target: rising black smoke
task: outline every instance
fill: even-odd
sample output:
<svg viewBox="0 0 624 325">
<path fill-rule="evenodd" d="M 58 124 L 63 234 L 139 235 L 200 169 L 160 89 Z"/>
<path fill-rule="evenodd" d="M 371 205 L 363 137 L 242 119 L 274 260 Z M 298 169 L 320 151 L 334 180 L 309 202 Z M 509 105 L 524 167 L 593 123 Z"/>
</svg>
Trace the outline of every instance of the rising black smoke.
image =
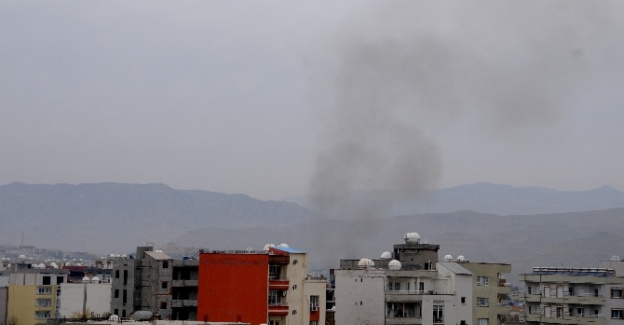
<svg viewBox="0 0 624 325">
<path fill-rule="evenodd" d="M 364 17 L 337 32 L 328 53 L 332 57 L 315 79 L 317 97 L 326 99 L 319 102 L 323 128 L 320 150 L 310 188 L 310 200 L 314 208 L 326 214 L 348 218 L 385 216 L 388 200 L 378 197 L 385 190 L 407 197 L 435 187 L 442 173 L 442 164 L 434 133 L 457 120 L 471 121 L 476 131 L 499 137 L 520 137 L 528 135 L 521 130 L 554 127 L 568 107 L 575 104 L 582 96 L 584 83 L 589 74 L 592 56 L 613 32 L 609 30 L 612 11 L 611 4 L 603 3 L 599 6 L 585 2 L 489 2 L 383 2 L 372 17 Z"/>
</svg>

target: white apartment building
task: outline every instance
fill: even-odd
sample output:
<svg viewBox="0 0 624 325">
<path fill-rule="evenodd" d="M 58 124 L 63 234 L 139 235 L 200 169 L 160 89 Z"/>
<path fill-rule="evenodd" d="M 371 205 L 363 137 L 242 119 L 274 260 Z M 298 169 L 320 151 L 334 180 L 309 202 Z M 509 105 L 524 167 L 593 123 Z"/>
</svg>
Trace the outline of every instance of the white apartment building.
<svg viewBox="0 0 624 325">
<path fill-rule="evenodd" d="M 362 259 L 358 261 L 352 260 L 341 260 L 341 268 L 333 271 L 335 283 L 335 323 L 340 325 L 381 324 L 448 324 L 467 325 L 473 323 L 473 273 L 458 263 L 450 261 L 438 262 L 439 245 L 420 243 L 420 236 L 416 233 L 408 233 L 405 237 L 405 244 L 394 245 L 394 252 L 384 252 L 379 260 Z"/>
</svg>

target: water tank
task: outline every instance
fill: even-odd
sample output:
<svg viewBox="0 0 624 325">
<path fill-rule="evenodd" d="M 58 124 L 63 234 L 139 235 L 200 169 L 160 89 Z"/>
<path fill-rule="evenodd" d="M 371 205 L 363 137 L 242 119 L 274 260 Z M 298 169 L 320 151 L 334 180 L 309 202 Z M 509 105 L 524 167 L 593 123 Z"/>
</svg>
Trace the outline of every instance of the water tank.
<svg viewBox="0 0 624 325">
<path fill-rule="evenodd" d="M 281 243 L 276 247 L 281 248 L 289 248 L 289 246 L 285 243 Z"/>
<path fill-rule="evenodd" d="M 420 235 L 416 232 L 409 232 L 411 233 L 407 233 L 404 237 L 405 243 L 419 243 L 420 241 Z"/>
<path fill-rule="evenodd" d="M 620 262 L 620 256 L 611 256 L 610 260 L 608 261 L 615 262 Z"/>
<path fill-rule="evenodd" d="M 82 283 L 88 283 L 92 280 L 87 276 L 86 276 L 82 278 Z"/>
<path fill-rule="evenodd" d="M 151 311 L 135 311 L 133 315 L 133 319 L 136 321 L 147 321 L 151 320 L 153 315 Z"/>
<path fill-rule="evenodd" d="M 401 269 L 401 265 L 400 261 L 396 260 L 393 260 L 389 262 L 388 267 L 391 270 L 399 270 Z"/>
<path fill-rule="evenodd" d="M 451 261 L 453 260 L 453 256 L 451 255 L 445 255 L 444 257 L 444 261 Z"/>
<path fill-rule="evenodd" d="M 365 258 L 358 260 L 358 268 L 362 269 L 366 269 L 374 267 L 374 263 L 371 259 Z"/>
<path fill-rule="evenodd" d="M 387 251 L 386 251 L 381 254 L 381 259 L 388 260 L 392 258 L 392 253 L 391 253 Z"/>
<path fill-rule="evenodd" d="M 91 278 L 91 282 L 94 283 L 99 283 L 100 281 L 99 277 L 95 276 Z"/>
<path fill-rule="evenodd" d="M 463 255 L 459 255 L 457 258 L 458 261 L 461 262 L 465 262 L 467 261 L 465 257 Z"/>
</svg>

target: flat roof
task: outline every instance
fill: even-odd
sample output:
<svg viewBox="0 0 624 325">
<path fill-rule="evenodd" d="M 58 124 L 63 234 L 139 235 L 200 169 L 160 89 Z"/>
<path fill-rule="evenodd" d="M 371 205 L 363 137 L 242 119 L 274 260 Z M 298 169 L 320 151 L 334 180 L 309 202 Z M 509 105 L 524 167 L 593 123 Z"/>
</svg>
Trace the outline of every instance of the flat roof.
<svg viewBox="0 0 624 325">
<path fill-rule="evenodd" d="M 168 255 L 163 252 L 151 251 L 150 251 L 145 252 L 145 253 L 156 260 L 171 260 L 172 258 Z"/>
</svg>

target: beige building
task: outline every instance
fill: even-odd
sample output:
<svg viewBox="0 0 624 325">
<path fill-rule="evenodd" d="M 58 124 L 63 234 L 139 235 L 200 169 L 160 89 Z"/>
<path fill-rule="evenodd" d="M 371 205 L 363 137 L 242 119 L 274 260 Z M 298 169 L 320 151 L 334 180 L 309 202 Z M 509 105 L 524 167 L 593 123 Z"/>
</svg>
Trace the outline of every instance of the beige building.
<svg viewBox="0 0 624 325">
<path fill-rule="evenodd" d="M 29 264 L 14 264 L 9 279 L 9 297 L 7 317 L 7 322 L 16 322 L 20 325 L 27 325 L 46 324 L 47 320 L 58 316 L 60 307 L 58 297 L 61 295 L 60 284 L 67 282 L 68 271 L 64 270 L 54 269 L 35 268 Z"/>
<path fill-rule="evenodd" d="M 498 325 L 506 323 L 510 315 L 510 306 L 502 304 L 511 291 L 511 287 L 504 277 L 504 274 L 510 274 L 512 265 L 500 263 L 476 263 L 459 260 L 458 263 L 465 268 L 473 273 L 473 288 L 472 292 L 473 310 L 473 317 L 472 324 L 477 325 Z"/>
<path fill-rule="evenodd" d="M 525 281 L 524 301 L 526 305 L 523 317 L 527 325 L 550 324 L 613 325 L 619 325 L 624 324 L 624 277 L 616 275 L 615 269 L 603 268 L 576 268 L 554 267 L 534 267 L 532 273 L 521 274 L 521 281 Z"/>
</svg>

